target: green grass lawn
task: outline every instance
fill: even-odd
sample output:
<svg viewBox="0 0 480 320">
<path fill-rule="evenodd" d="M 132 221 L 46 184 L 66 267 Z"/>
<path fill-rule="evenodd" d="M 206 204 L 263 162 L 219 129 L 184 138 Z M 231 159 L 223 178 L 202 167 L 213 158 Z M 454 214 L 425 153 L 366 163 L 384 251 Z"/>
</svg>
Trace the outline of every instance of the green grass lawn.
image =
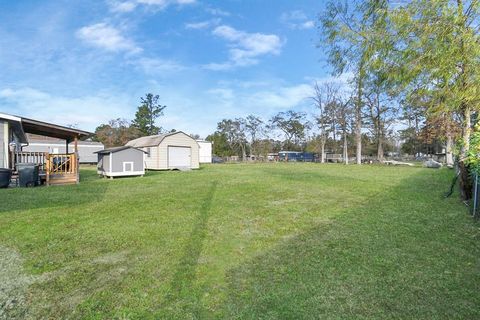
<svg viewBox="0 0 480 320">
<path fill-rule="evenodd" d="M 392 319 L 480 319 L 480 230 L 456 195 L 442 199 L 452 177 L 452 171 L 375 166 L 292 164 L 212 165 L 190 172 L 149 172 L 144 178 L 98 179 L 93 168 L 82 169 L 80 185 L 0 190 L 0 318 L 39 318 L 146 319 L 151 318 L 184 319 L 315 319 L 319 318 Z"/>
</svg>

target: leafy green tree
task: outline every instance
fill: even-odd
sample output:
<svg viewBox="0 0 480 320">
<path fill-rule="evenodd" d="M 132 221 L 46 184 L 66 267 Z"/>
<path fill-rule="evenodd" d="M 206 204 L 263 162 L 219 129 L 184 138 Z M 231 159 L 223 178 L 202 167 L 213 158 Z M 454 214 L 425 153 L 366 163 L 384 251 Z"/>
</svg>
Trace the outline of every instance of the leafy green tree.
<svg viewBox="0 0 480 320">
<path fill-rule="evenodd" d="M 290 110 L 286 112 L 280 112 L 274 116 L 270 120 L 270 128 L 280 130 L 284 135 L 285 139 L 284 144 L 284 148 L 293 149 L 302 149 L 301 143 L 305 141 L 306 135 L 306 130 L 311 126 L 306 119 L 306 114 L 302 112 L 298 112 Z"/>
<path fill-rule="evenodd" d="M 135 127 L 144 135 L 155 135 L 161 133 L 162 128 L 155 125 L 156 120 L 163 115 L 163 110 L 167 107 L 161 105 L 158 101 L 160 96 L 149 93 L 143 98 L 141 98 L 141 105 L 139 106 L 132 124 Z"/>
<path fill-rule="evenodd" d="M 364 105 L 363 101 L 365 81 L 370 71 L 379 69 L 390 44 L 384 36 L 387 24 L 388 0 L 367 0 L 363 1 L 351 0 L 342 1 L 338 0 L 332 0 L 327 3 L 325 12 L 320 16 L 321 28 L 321 47 L 325 49 L 328 56 L 328 62 L 332 66 L 334 76 L 349 72 L 353 73 L 353 77 L 355 92 L 354 107 L 355 123 L 354 128 L 356 147 L 356 163 L 361 165 L 362 147 L 362 112 Z"/>
<path fill-rule="evenodd" d="M 465 165 L 470 147 L 470 138 L 472 127 L 471 121 L 472 113 L 479 110 L 480 94 L 478 87 L 480 75 L 480 36 L 478 32 L 480 25 L 480 4 L 477 0 L 465 1 L 416 0 L 394 10 L 392 17 L 394 30 L 392 34 L 396 44 L 396 50 L 392 60 L 392 72 L 388 74 L 397 84 L 401 84 L 401 89 L 413 91 L 412 86 L 420 88 L 416 91 L 427 97 L 426 111 L 430 114 L 443 114 L 449 117 L 457 115 L 462 123 L 462 135 L 459 158 L 460 166 L 463 171 L 467 170 Z M 467 174 L 462 172 L 461 186 L 462 196 L 466 200 L 470 195 L 470 187 Z"/>
<path fill-rule="evenodd" d="M 238 118 L 234 119 L 224 119 L 217 124 L 217 129 L 216 133 L 224 135 L 226 139 L 232 154 L 236 154 L 242 157 L 242 160 L 246 160 L 247 144 L 246 131 L 245 120 L 242 118 Z"/>
<path fill-rule="evenodd" d="M 323 85 L 319 85 L 316 81 L 313 87 L 314 94 L 311 98 L 317 110 L 315 118 L 318 130 L 319 130 L 317 140 L 319 144 L 320 162 L 325 163 L 325 148 L 329 135 L 332 134 L 335 141 L 336 132 L 338 127 L 337 118 L 337 101 L 340 97 L 339 86 L 333 83 L 324 83 Z M 332 149 L 336 149 L 334 145 Z"/>
<path fill-rule="evenodd" d="M 141 136 L 139 130 L 131 125 L 128 120 L 118 118 L 116 119 L 110 120 L 107 124 L 103 124 L 97 127 L 95 131 L 95 135 L 94 140 L 101 142 L 107 147 L 123 146 L 129 141 L 133 139 L 137 138 Z"/>
<path fill-rule="evenodd" d="M 250 138 L 250 148 L 251 154 L 256 155 L 257 155 L 258 138 L 265 133 L 264 123 L 260 117 L 252 115 L 248 115 L 245 119 L 245 128 L 246 132 Z"/>
<path fill-rule="evenodd" d="M 213 154 L 220 157 L 224 157 L 233 155 L 233 153 L 229 145 L 226 136 L 227 135 L 217 132 L 214 133 L 206 137 L 206 140 L 212 142 L 213 150 Z"/>
</svg>

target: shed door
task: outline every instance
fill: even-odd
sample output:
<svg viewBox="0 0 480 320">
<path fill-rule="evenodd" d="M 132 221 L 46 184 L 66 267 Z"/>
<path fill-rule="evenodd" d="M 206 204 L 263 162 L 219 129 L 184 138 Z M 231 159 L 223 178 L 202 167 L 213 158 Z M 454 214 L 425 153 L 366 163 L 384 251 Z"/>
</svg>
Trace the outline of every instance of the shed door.
<svg viewBox="0 0 480 320">
<path fill-rule="evenodd" d="M 169 146 L 168 149 L 168 167 L 171 168 L 187 167 L 191 167 L 191 148 L 189 147 L 183 147 Z"/>
</svg>

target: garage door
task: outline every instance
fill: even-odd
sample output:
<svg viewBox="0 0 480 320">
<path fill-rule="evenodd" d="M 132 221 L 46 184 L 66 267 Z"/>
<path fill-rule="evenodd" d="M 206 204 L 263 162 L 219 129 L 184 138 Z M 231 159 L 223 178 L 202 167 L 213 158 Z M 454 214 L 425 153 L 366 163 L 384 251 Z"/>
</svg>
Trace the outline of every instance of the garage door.
<svg viewBox="0 0 480 320">
<path fill-rule="evenodd" d="M 189 147 L 179 147 L 169 146 L 168 149 L 168 167 L 170 168 L 191 167 L 191 148 Z"/>
</svg>

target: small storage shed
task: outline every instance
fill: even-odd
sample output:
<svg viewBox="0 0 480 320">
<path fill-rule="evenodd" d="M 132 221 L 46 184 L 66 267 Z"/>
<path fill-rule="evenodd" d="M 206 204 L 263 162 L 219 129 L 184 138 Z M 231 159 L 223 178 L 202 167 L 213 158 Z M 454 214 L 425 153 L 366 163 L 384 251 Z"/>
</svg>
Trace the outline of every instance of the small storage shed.
<svg viewBox="0 0 480 320">
<path fill-rule="evenodd" d="M 212 142 L 204 140 L 196 140 L 199 145 L 199 162 L 202 163 L 212 163 Z"/>
<path fill-rule="evenodd" d="M 126 145 L 131 147 L 140 148 L 146 152 L 145 159 L 146 168 L 152 170 L 185 169 L 199 169 L 199 145 L 195 139 L 181 131 L 171 133 L 159 135 L 148 136 L 129 141 Z"/>
<path fill-rule="evenodd" d="M 98 174 L 109 177 L 130 176 L 143 176 L 145 173 L 145 161 L 144 163 L 145 153 L 143 150 L 129 146 L 123 146 L 121 147 L 110 148 L 95 152 L 98 154 L 97 170 Z"/>
</svg>

